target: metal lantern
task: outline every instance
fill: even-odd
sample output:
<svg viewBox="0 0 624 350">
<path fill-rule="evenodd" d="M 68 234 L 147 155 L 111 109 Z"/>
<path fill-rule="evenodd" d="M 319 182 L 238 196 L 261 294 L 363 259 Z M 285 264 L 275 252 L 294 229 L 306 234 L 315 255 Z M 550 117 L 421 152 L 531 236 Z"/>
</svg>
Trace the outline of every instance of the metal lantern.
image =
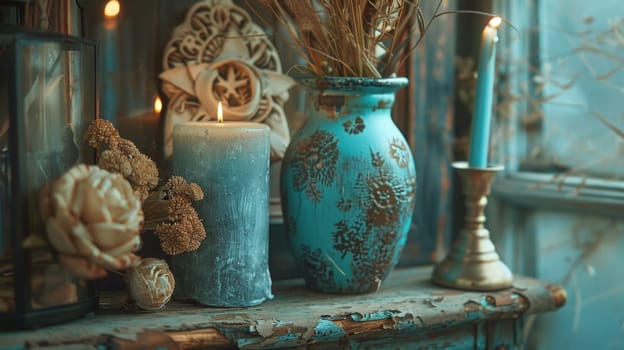
<svg viewBox="0 0 624 350">
<path fill-rule="evenodd" d="M 49 247 L 45 233 L 45 223 L 42 217 L 40 195 L 48 183 L 56 179 L 76 163 L 93 163 L 96 154 L 83 140 L 84 130 L 97 115 L 95 70 L 96 66 L 95 44 L 79 38 L 56 34 L 18 31 L 13 28 L 0 28 L 0 280 L 0 328 L 32 328 L 76 318 L 95 309 L 97 305 L 94 290 L 86 281 L 77 279 L 55 260 L 54 251 Z"/>
</svg>

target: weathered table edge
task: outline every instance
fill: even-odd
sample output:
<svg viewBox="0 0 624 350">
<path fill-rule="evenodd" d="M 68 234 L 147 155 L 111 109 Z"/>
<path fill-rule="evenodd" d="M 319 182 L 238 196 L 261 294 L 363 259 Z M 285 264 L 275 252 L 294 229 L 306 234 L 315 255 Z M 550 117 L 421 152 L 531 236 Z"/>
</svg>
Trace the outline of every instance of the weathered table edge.
<svg viewBox="0 0 624 350">
<path fill-rule="evenodd" d="M 300 280 L 278 281 L 273 288 L 277 298 L 258 307 L 225 309 L 204 307 L 186 303 L 171 303 L 166 310 L 153 313 L 117 309 L 100 311 L 95 315 L 66 324 L 25 332 L 0 333 L 0 348 L 39 347 L 57 347 L 80 344 L 103 348 L 122 348 L 164 346 L 168 348 L 238 348 L 251 349 L 305 346 L 315 344 L 337 342 L 360 338 L 395 337 L 497 320 L 510 319 L 556 310 L 566 303 L 566 294 L 563 288 L 546 282 L 520 276 L 514 277 L 514 288 L 493 292 L 470 292 L 448 289 L 432 285 L 430 281 L 431 269 L 421 267 L 395 270 L 379 293 L 371 295 L 343 296 L 321 294 L 306 290 Z"/>
</svg>

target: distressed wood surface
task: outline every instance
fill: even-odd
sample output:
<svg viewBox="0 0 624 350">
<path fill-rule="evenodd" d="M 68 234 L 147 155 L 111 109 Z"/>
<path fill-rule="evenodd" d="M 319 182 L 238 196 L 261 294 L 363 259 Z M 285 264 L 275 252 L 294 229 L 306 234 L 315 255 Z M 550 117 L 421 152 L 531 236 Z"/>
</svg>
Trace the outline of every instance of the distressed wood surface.
<svg viewBox="0 0 624 350">
<path fill-rule="evenodd" d="M 126 307 L 120 294 L 108 294 L 100 296 L 102 308 L 97 314 L 70 323 L 32 331 L 0 334 L 0 346 L 61 347 L 79 344 L 118 349 L 163 347 L 187 349 L 192 348 L 241 348 L 245 349 L 305 347 L 322 349 L 348 346 L 354 348 L 391 344 L 399 348 L 439 348 L 443 347 L 464 348 L 485 348 L 496 339 L 504 338 L 502 344 L 513 350 L 521 337 L 522 316 L 556 310 L 565 304 L 565 291 L 560 287 L 530 278 L 515 277 L 513 289 L 484 293 L 453 290 L 435 286 L 430 281 L 431 269 L 421 267 L 396 270 L 377 294 L 343 296 L 316 293 L 306 289 L 301 279 L 280 281 L 272 288 L 276 298 L 257 307 L 243 308 L 209 308 L 190 303 L 173 302 L 160 312 L 143 312 Z M 499 324 L 509 326 L 501 328 Z"/>
</svg>

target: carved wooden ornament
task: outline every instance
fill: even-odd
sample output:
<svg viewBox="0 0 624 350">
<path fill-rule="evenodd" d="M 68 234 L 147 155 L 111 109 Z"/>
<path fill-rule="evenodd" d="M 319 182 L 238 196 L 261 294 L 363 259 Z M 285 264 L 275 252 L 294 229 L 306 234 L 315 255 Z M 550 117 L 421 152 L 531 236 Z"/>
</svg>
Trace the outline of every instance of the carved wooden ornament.
<svg viewBox="0 0 624 350">
<path fill-rule="evenodd" d="M 164 114 L 165 122 L 164 137 L 166 158 L 172 155 L 172 132 L 174 124 L 183 121 L 204 121 L 216 119 L 217 103 L 222 101 L 224 121 L 250 121 L 268 124 L 271 129 L 271 160 L 281 159 L 290 140 L 289 129 L 282 106 L 288 98 L 288 90 L 295 82 L 282 73 L 280 60 L 275 48 L 261 28 L 253 22 L 245 11 L 228 0 L 207 0 L 198 3 L 190 9 L 183 24 L 177 27 L 165 49 L 163 63 L 163 72 L 158 76 L 163 80 L 162 89 L 168 99 L 168 106 Z"/>
</svg>

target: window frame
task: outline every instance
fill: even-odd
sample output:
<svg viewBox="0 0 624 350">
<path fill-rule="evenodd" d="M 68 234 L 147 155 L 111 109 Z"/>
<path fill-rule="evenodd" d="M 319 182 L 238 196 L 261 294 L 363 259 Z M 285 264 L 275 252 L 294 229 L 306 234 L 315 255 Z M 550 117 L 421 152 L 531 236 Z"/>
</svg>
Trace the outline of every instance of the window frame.
<svg viewBox="0 0 624 350">
<path fill-rule="evenodd" d="M 495 125 L 506 138 L 502 143 L 502 138 L 493 140 L 493 162 L 505 165 L 505 171 L 494 180 L 487 210 L 487 227 L 502 259 L 516 275 L 526 275 L 541 278 L 550 278 L 551 282 L 562 283 L 571 295 L 568 310 L 552 315 L 540 316 L 537 322 L 542 325 L 534 329 L 527 345 L 532 348 L 551 347 L 556 343 L 565 342 L 555 338 L 562 335 L 571 313 L 580 318 L 581 290 L 576 279 L 576 273 L 585 273 L 586 282 L 594 272 L 590 262 L 582 269 L 579 261 L 592 261 L 592 255 L 601 256 L 609 246 L 586 246 L 581 249 L 575 246 L 547 245 L 553 241 L 574 240 L 575 232 L 538 219 L 541 214 L 559 216 L 563 220 L 573 217 L 573 224 L 584 222 L 587 218 L 592 219 L 619 222 L 624 214 L 624 181 L 595 176 L 586 176 L 574 170 L 547 165 L 539 170 L 521 161 L 530 154 L 532 145 L 541 145 L 545 136 L 541 129 L 541 121 L 528 130 L 523 127 L 519 117 L 534 112 L 532 102 L 539 101 L 541 91 L 531 84 L 533 72 L 527 67 L 542 67 L 539 55 L 529 55 L 540 49 L 540 37 L 538 31 L 534 30 L 544 17 L 543 5 L 546 0 L 532 0 L 528 2 L 510 1 L 493 2 L 493 12 L 502 14 L 516 29 L 499 32 L 500 40 L 509 43 L 515 39 L 507 54 L 527 59 L 529 64 L 524 68 L 506 66 L 510 60 L 500 56 L 506 52 L 499 50 L 499 83 L 508 84 L 507 90 L 520 96 L 528 91 L 530 100 L 520 98 L 509 110 L 496 110 Z M 602 256 L 604 270 L 600 271 L 603 277 L 612 272 L 622 254 Z M 616 322 L 615 318 L 596 313 L 596 309 L 586 310 L 585 319 L 600 319 L 601 323 Z M 597 227 L 585 240 L 599 242 L 601 233 Z M 613 285 L 603 283 L 596 287 L 610 289 L 619 282 L 613 281 Z M 622 232 L 610 231 L 611 237 L 621 237 Z M 561 266 L 562 255 L 572 260 Z M 533 320 L 524 332 L 529 333 Z M 598 336 L 592 335 L 592 341 L 596 341 Z M 570 275 L 575 280 L 568 284 Z"/>
</svg>

